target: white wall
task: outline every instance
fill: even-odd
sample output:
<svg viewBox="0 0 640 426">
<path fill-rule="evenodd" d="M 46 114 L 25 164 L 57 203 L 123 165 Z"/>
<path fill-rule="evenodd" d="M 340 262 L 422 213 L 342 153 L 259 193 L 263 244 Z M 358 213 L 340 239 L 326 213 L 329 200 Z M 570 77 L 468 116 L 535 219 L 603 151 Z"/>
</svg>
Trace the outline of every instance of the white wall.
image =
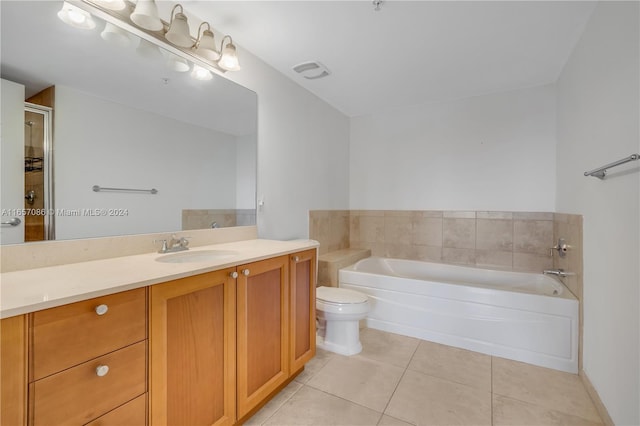
<svg viewBox="0 0 640 426">
<path fill-rule="evenodd" d="M 640 357 L 639 344 L 640 322 L 639 312 L 640 262 L 640 165 L 633 163 L 610 170 L 610 175 L 605 181 L 583 176 L 583 172 L 640 151 L 639 66 L 639 2 L 599 2 L 582 37 L 565 67 L 558 82 L 557 209 L 562 212 L 584 215 L 584 370 L 607 408 L 614 422 L 620 425 L 640 425 Z"/>
<path fill-rule="evenodd" d="M 258 97 L 258 199 L 264 199 L 264 207 L 258 207 L 257 224 L 260 238 L 280 239 L 308 238 L 308 211 L 315 209 L 348 209 L 348 167 L 349 121 L 347 117 L 266 64 L 248 52 L 241 49 L 239 53 L 243 70 L 229 74 L 229 78 L 256 92 Z"/>
<path fill-rule="evenodd" d="M 236 141 L 235 137 L 101 99 L 64 86 L 56 86 L 54 162 L 55 209 L 128 209 L 126 216 L 66 216 L 58 214 L 56 218 L 56 239 L 65 239 L 141 233 L 162 232 L 168 229 L 181 229 L 182 209 L 236 208 Z M 146 194 L 93 192 L 92 185 L 121 188 L 156 188 L 159 192 L 155 195 Z"/>
<path fill-rule="evenodd" d="M 544 86 L 453 101 L 410 106 L 376 114 L 353 118 L 351 124 L 350 175 L 350 209 L 416 209 L 534 211 L 553 211 L 555 207 L 555 99 L 553 86 Z"/>
<path fill-rule="evenodd" d="M 24 216 L 12 210 L 24 208 L 25 183 L 24 160 L 25 142 L 24 129 L 25 113 L 24 109 L 25 89 L 23 85 L 10 81 L 1 79 L 0 137 L 0 160 L 3 164 L 0 168 L 0 206 L 3 210 L 0 220 L 4 222 L 16 217 L 22 222 L 17 226 L 10 226 L 6 225 L 0 226 L 0 244 L 16 244 L 24 242 L 25 223 Z"/>
</svg>

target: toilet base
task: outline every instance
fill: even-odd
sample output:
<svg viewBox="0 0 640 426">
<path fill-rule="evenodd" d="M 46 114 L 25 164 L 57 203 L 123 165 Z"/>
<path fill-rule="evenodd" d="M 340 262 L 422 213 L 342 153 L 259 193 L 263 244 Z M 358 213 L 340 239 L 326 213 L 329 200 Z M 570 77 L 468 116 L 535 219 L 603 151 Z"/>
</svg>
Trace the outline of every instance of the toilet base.
<svg viewBox="0 0 640 426">
<path fill-rule="evenodd" d="M 357 354 L 362 351 L 362 346 L 359 337 L 359 320 L 337 321 L 333 320 L 318 320 L 318 331 L 316 337 L 316 347 L 336 353 L 348 356 Z"/>
<path fill-rule="evenodd" d="M 356 355 L 362 351 L 362 346 L 359 341 L 355 344 L 351 346 L 347 346 L 325 341 L 324 337 L 317 335 L 316 338 L 316 346 L 321 349 L 336 353 L 347 356 Z"/>
</svg>

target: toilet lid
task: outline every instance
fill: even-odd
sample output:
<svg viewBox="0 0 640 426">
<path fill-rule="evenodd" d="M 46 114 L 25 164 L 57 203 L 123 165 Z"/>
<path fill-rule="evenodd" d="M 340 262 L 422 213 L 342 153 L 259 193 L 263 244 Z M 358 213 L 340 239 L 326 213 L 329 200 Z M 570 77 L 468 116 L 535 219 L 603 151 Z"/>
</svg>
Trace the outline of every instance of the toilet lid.
<svg viewBox="0 0 640 426">
<path fill-rule="evenodd" d="M 340 288 L 320 286 L 316 290 L 316 298 L 322 301 L 330 303 L 350 304 L 365 303 L 368 299 L 366 295 L 352 290 Z"/>
</svg>

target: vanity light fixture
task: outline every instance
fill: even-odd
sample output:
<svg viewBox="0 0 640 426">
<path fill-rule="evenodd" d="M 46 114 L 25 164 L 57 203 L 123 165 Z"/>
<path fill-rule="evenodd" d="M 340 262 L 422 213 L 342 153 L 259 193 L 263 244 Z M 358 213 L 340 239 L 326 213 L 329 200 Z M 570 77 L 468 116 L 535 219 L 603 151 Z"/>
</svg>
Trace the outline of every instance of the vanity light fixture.
<svg viewBox="0 0 640 426">
<path fill-rule="evenodd" d="M 186 48 L 191 48 L 194 44 L 190 34 L 187 17 L 183 12 L 183 6 L 177 3 L 173 8 L 171 14 L 171 18 L 169 28 L 165 36 L 166 39 L 174 45 Z M 177 8 L 180 8 L 180 12 L 176 13 L 175 12 Z"/>
<path fill-rule="evenodd" d="M 208 22 L 203 22 L 200 26 L 198 30 L 198 37 L 194 47 L 195 47 L 195 53 L 208 59 L 212 61 L 216 61 L 220 59 L 220 53 L 216 49 L 214 37 L 214 34 L 211 30 L 210 26 Z M 206 25 L 207 28 L 201 33 L 202 28 Z"/>
<path fill-rule="evenodd" d="M 60 18 L 71 24 L 69 14 L 77 10 L 78 14 L 71 14 L 73 21 L 92 22 L 85 28 L 95 28 L 95 23 L 91 18 L 91 14 L 104 20 L 109 24 L 101 34 L 105 40 L 113 41 L 119 39 L 124 44 L 127 40 L 117 35 L 120 30 L 114 30 L 111 26 L 123 29 L 162 49 L 167 65 L 175 71 L 185 72 L 192 68 L 191 63 L 200 67 L 191 74 L 195 78 L 208 78 L 205 70 L 222 74 L 228 71 L 236 71 L 241 69 L 236 48 L 230 35 L 224 35 L 218 49 L 215 44 L 214 32 L 208 22 L 202 22 L 198 29 L 197 39 L 191 36 L 187 17 L 181 4 L 175 4 L 172 9 L 169 23 L 159 18 L 156 0 L 138 0 L 135 4 L 130 0 L 65 0 L 65 8 L 59 12 Z M 138 50 L 151 56 L 158 56 L 147 49 L 146 43 L 141 42 L 138 46 Z M 125 8 L 118 9 L 123 3 Z"/>
<path fill-rule="evenodd" d="M 241 69 L 238 58 L 235 45 L 234 45 L 230 36 L 226 35 L 223 39 L 221 45 L 221 57 L 219 61 L 218 60 L 218 65 L 225 70 L 230 71 L 236 71 Z M 229 41 L 225 47 L 224 42 L 228 37 Z"/>
<path fill-rule="evenodd" d="M 95 28 L 97 25 L 89 13 L 77 7 L 66 2 L 64 2 L 62 8 L 57 14 L 60 20 L 75 28 L 91 30 Z"/>
<path fill-rule="evenodd" d="M 123 0 L 94 0 L 95 3 L 106 9 L 117 11 L 119 11 L 125 9 L 126 5 L 125 1 Z"/>
<path fill-rule="evenodd" d="M 142 28 L 152 31 L 159 31 L 164 29 L 164 26 L 158 15 L 157 4 L 156 6 L 155 0 L 138 0 L 135 8 L 133 12 L 130 16 L 131 21 L 136 25 Z"/>
</svg>

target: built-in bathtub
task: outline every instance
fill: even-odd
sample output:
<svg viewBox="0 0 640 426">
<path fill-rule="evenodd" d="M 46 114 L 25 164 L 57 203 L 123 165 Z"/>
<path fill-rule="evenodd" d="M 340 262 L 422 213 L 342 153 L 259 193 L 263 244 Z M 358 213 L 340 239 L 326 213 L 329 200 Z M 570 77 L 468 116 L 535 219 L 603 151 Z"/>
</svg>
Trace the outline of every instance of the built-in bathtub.
<svg viewBox="0 0 640 426">
<path fill-rule="evenodd" d="M 370 297 L 371 310 L 365 321 L 367 327 L 400 334 L 573 373 L 578 373 L 578 301 L 558 279 L 541 274 L 503 271 L 407 260 L 372 257 L 360 261 L 339 271 L 339 286 L 366 293 Z"/>
</svg>

